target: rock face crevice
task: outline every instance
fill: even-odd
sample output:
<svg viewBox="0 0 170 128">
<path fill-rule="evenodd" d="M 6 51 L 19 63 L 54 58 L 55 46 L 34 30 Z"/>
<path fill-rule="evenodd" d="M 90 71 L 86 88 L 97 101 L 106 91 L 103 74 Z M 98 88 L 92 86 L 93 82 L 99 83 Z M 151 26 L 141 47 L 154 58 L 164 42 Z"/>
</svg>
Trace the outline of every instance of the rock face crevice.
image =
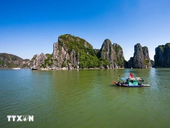
<svg viewBox="0 0 170 128">
<path fill-rule="evenodd" d="M 170 43 L 168 43 L 164 45 L 159 45 L 159 46 L 155 48 L 155 52 L 154 61 L 155 62 L 154 65 L 156 67 L 170 67 Z"/>
<path fill-rule="evenodd" d="M 151 67 L 151 63 L 150 61 L 148 48 L 146 46 L 144 47 L 141 46 L 140 43 L 137 43 L 134 47 L 134 56 L 130 58 L 130 60 L 128 62 L 128 68 L 149 68 Z"/>
</svg>

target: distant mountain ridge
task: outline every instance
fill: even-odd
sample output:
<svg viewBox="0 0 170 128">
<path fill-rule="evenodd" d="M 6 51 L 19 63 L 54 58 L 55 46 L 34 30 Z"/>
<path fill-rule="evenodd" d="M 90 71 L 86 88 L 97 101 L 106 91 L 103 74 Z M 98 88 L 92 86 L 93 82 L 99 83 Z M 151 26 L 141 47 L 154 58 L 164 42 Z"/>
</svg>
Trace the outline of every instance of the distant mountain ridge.
<svg viewBox="0 0 170 128">
<path fill-rule="evenodd" d="M 15 55 L 6 53 L 0 53 L 0 67 L 1 69 L 14 68 L 18 68 L 16 67 L 21 68 L 29 68 L 30 66 L 30 60 L 28 59 L 23 59 Z"/>
</svg>

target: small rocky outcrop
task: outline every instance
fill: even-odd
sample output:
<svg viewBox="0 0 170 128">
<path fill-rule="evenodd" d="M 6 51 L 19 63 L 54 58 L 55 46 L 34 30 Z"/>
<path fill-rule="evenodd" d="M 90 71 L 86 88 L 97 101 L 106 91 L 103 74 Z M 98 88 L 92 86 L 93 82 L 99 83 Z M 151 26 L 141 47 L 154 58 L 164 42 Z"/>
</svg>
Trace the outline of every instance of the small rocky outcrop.
<svg viewBox="0 0 170 128">
<path fill-rule="evenodd" d="M 28 59 L 22 59 L 22 58 L 12 54 L 4 53 L 0 53 L 0 67 L 1 69 L 12 68 L 30 68 L 30 60 Z"/>
<path fill-rule="evenodd" d="M 33 56 L 33 58 L 31 60 L 31 69 L 36 70 L 37 70 L 44 67 L 44 68 L 47 67 L 42 65 L 45 64 L 45 60 L 47 59 L 46 55 L 43 54 L 45 53 L 41 53 L 40 55 L 37 54 Z"/>
<path fill-rule="evenodd" d="M 170 43 L 168 43 L 164 45 L 160 45 L 156 48 L 155 49 L 155 53 L 154 60 L 155 64 L 154 62 L 154 67 L 170 67 Z"/>
<path fill-rule="evenodd" d="M 151 67 L 151 63 L 150 61 L 148 48 L 146 46 L 144 47 L 141 46 L 139 42 L 138 45 L 137 43 L 134 47 L 134 56 L 130 58 L 130 60 L 128 62 L 128 67 L 131 68 L 149 68 Z"/>
<path fill-rule="evenodd" d="M 101 48 L 98 54 L 99 59 L 100 58 L 103 58 L 107 60 L 110 64 L 109 67 L 106 68 L 112 68 L 110 69 L 117 68 L 123 68 L 124 66 L 124 60 L 123 51 L 121 47 L 119 47 L 121 46 L 115 43 L 112 45 L 111 41 L 108 39 L 106 39 L 103 43 Z"/>
</svg>

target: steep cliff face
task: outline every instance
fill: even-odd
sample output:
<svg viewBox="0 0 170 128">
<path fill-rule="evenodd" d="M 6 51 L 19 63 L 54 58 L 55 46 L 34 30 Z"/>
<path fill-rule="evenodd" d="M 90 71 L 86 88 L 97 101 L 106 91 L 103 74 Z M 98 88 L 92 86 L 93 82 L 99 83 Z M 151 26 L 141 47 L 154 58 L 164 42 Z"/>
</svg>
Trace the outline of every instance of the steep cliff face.
<svg viewBox="0 0 170 128">
<path fill-rule="evenodd" d="M 121 46 L 116 43 L 113 44 L 113 48 L 115 51 L 115 57 L 116 67 L 120 67 L 123 68 L 124 67 L 124 63 L 125 59 L 124 60 L 123 50 Z"/>
<path fill-rule="evenodd" d="M 112 68 L 110 69 L 124 67 L 124 62 L 123 51 L 121 47 L 117 44 L 115 43 L 112 45 L 111 41 L 108 39 L 106 39 L 103 44 L 98 54 L 99 58 L 103 58 L 107 60 L 110 64 L 111 65 L 107 68 Z"/>
<path fill-rule="evenodd" d="M 110 65 L 111 66 L 107 67 L 108 69 L 110 67 L 111 68 L 115 68 L 115 64 L 114 57 L 115 59 L 114 55 L 115 57 L 115 52 L 112 46 L 112 44 L 110 40 L 108 39 L 104 40 L 104 41 L 101 48 L 99 52 L 99 57 L 106 59 L 110 64 Z"/>
<path fill-rule="evenodd" d="M 78 44 L 80 41 L 81 40 L 77 37 L 74 37 L 68 34 L 64 35 L 63 35 L 58 38 L 58 42 L 56 43 L 54 43 L 53 48 L 53 56 L 54 62 L 53 60 L 54 67 L 61 68 L 66 67 L 64 68 L 70 69 L 79 68 L 78 65 L 78 60 L 79 48 Z M 84 45 L 85 48 L 85 40 L 82 39 L 82 44 L 80 45 Z"/>
<path fill-rule="evenodd" d="M 139 42 L 138 45 L 137 43 L 134 47 L 134 56 L 130 58 L 129 62 L 128 63 L 128 67 L 131 68 L 131 67 L 134 68 L 147 68 L 151 67 L 151 64 L 149 56 L 148 48 L 146 46 L 144 47 L 141 46 Z"/>
<path fill-rule="evenodd" d="M 65 45 L 63 42 L 60 42 L 58 43 L 54 43 L 53 48 L 53 68 L 62 68 L 64 67 L 68 69 L 73 69 L 77 67 L 78 65 L 78 52 L 77 55 L 74 49 L 73 49 L 69 51 L 67 50 L 69 50 Z M 61 45 L 60 43 L 61 43 L 63 44 Z"/>
<path fill-rule="evenodd" d="M 90 64 L 90 58 L 91 56 L 94 60 L 95 58 L 95 51 L 94 51 L 92 46 L 85 40 L 81 38 L 73 36 L 69 34 L 65 34 L 67 35 L 63 35 L 59 36 L 58 41 L 58 43 L 54 43 L 53 50 L 53 56 L 54 62 L 53 60 L 54 65 L 52 65 L 61 68 L 65 67 L 66 69 L 70 69 L 79 68 L 80 65 L 80 68 L 86 68 L 95 67 L 95 65 L 91 64 L 90 66 L 89 62 Z"/>
<path fill-rule="evenodd" d="M 144 59 L 143 50 L 140 44 L 139 43 L 134 46 L 135 53 L 134 51 L 133 63 L 133 67 L 136 68 L 144 68 Z"/>
<path fill-rule="evenodd" d="M 159 45 L 155 50 L 155 54 L 154 59 L 155 63 L 154 66 L 157 67 L 170 67 L 170 43 L 165 44 L 167 45 Z"/>
<path fill-rule="evenodd" d="M 31 69 L 39 69 L 43 67 L 43 64 L 45 64 L 45 60 L 48 58 L 43 54 L 45 53 L 41 53 L 40 55 L 37 54 L 33 56 L 33 58 L 31 60 Z"/>
<path fill-rule="evenodd" d="M 0 53 L 0 68 L 17 68 L 15 67 L 24 68 L 29 68 L 30 66 L 30 60 L 29 59 L 25 59 L 25 60 L 15 55 L 4 53 Z"/>
<path fill-rule="evenodd" d="M 125 68 L 133 68 L 133 58 L 132 56 L 128 62 L 128 65 L 126 65 L 127 67 Z"/>
</svg>

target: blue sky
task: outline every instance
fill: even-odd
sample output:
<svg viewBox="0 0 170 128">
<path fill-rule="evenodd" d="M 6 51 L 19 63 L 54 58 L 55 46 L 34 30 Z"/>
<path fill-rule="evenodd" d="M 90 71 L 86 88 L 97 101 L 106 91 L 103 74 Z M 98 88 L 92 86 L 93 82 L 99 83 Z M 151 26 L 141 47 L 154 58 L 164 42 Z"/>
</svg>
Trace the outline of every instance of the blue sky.
<svg viewBox="0 0 170 128">
<path fill-rule="evenodd" d="M 94 48 L 100 48 L 104 40 L 108 38 L 113 43 L 115 42 L 122 46 L 124 53 L 125 59 L 128 60 L 133 55 L 134 49 L 134 45 L 137 43 L 141 43 L 142 46 L 147 46 L 149 50 L 150 57 L 152 60 L 155 53 L 155 47 L 170 42 L 170 0 L 7 0 L 0 0 L 0 53 L 9 53 L 17 55 L 23 58 L 27 58 L 31 59 L 34 54 L 40 54 L 41 52 L 48 53 L 52 53 L 53 47 L 53 43 L 57 41 L 59 35 L 66 34 L 71 34 L 85 39 L 92 44 Z"/>
</svg>

